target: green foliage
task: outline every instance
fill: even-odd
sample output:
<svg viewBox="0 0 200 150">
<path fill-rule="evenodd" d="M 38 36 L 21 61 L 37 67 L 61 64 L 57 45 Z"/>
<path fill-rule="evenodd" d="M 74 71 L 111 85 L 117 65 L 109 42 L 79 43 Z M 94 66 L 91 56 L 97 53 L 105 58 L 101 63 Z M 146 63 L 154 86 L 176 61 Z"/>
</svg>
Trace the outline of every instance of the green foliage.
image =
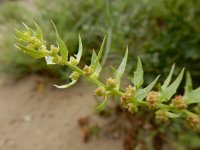
<svg viewBox="0 0 200 150">
<path fill-rule="evenodd" d="M 89 63 L 93 48 L 97 49 L 101 42 L 101 37 L 103 37 L 105 33 L 109 33 L 109 40 L 111 43 L 106 46 L 112 54 L 106 56 L 117 58 L 114 63 L 117 64 L 120 56 L 125 52 L 122 50 L 124 45 L 129 45 L 129 57 L 134 59 L 129 59 L 128 67 L 130 73 L 136 65 L 134 61 L 137 55 L 140 55 L 143 61 L 143 66 L 146 71 L 144 78 L 145 78 L 145 84 L 150 83 L 157 74 L 166 74 L 169 70 L 169 66 L 175 61 L 177 65 L 175 72 L 174 70 L 175 75 L 179 75 L 177 70 L 184 67 L 191 71 L 194 82 L 194 87 L 199 84 L 198 78 L 200 74 L 199 70 L 200 70 L 198 63 L 200 59 L 199 47 L 200 35 L 200 31 L 198 26 L 200 22 L 199 12 L 200 2 L 196 0 L 178 0 L 175 2 L 172 0 L 147 0 L 149 1 L 143 0 L 123 1 L 119 0 L 112 1 L 102 0 L 93 1 L 91 0 L 87 1 L 76 0 L 78 1 L 69 0 L 66 4 L 65 0 L 52 1 L 44 0 L 43 1 L 35 0 L 31 9 L 29 7 L 19 2 L 4 2 L 0 10 L 1 14 L 1 20 L 7 24 L 11 24 L 22 21 L 30 22 L 30 20 L 37 20 L 43 28 L 43 32 L 47 33 L 46 39 L 49 41 L 54 42 L 55 33 L 53 32 L 51 23 L 47 23 L 52 19 L 56 24 L 64 43 L 69 42 L 68 49 L 73 53 L 77 51 L 77 37 L 76 33 L 81 33 L 84 40 L 84 46 L 86 50 L 83 54 L 82 61 Z M 0 48 L 8 50 L 13 49 L 11 44 L 13 39 L 5 37 L 10 34 L 4 34 L 4 38 L 8 43 L 5 47 Z M 28 65 L 27 68 L 36 67 L 36 65 Z M 164 80 L 164 75 L 160 77 Z M 7 31 L 12 31 L 12 28 Z M 33 11 L 28 11 L 36 9 Z"/>
<path fill-rule="evenodd" d="M 118 54 L 122 55 L 124 47 L 124 45 L 129 45 L 129 57 L 134 58 L 138 55 L 140 55 L 143 61 L 143 66 L 146 71 L 144 78 L 148 84 L 156 74 L 165 74 L 170 71 L 168 66 L 174 62 L 178 65 L 175 71 L 175 75 L 178 75 L 177 71 L 181 68 L 186 67 L 191 73 L 195 80 L 195 83 L 199 83 L 198 78 L 200 74 L 199 70 L 200 70 L 198 63 L 200 59 L 199 47 L 200 35 L 199 25 L 200 21 L 199 16 L 200 12 L 199 8 L 200 6 L 200 2 L 196 0 L 178 0 L 174 2 L 174 0 L 139 0 L 125 1 L 117 0 L 113 1 L 101 0 L 94 1 L 90 0 L 86 2 L 84 1 L 69 1 L 66 4 L 63 0 L 48 2 L 48 8 L 46 5 L 47 1 L 36 1 L 39 9 L 38 13 L 42 14 L 42 18 L 47 21 L 52 19 L 57 24 L 59 31 L 63 31 L 62 34 L 64 41 L 69 41 L 71 44 L 71 50 L 77 44 L 72 41 L 76 41 L 76 37 L 75 33 L 87 33 L 82 36 L 85 41 L 84 46 L 89 50 L 84 52 L 84 60 L 89 60 L 88 56 L 93 52 L 89 49 L 97 48 L 100 43 L 100 37 L 103 37 L 104 33 L 111 31 L 112 35 L 110 48 L 113 55 L 109 55 L 109 58 L 116 54 L 115 58 L 119 58 Z M 129 59 L 128 67 L 133 69 L 136 63 Z M 77 7 L 81 12 L 77 11 Z M 50 32 L 50 25 L 48 30 Z"/>
<path fill-rule="evenodd" d="M 200 97 L 199 92 L 200 87 L 192 91 L 192 83 L 191 78 L 189 74 L 187 74 L 187 79 L 185 88 L 185 92 L 184 96 L 176 95 L 176 91 L 183 77 L 184 71 L 183 68 L 181 72 L 175 80 L 175 81 L 170 84 L 172 76 L 175 66 L 173 65 L 171 70 L 167 78 L 162 86 L 156 91 L 152 91 L 153 88 L 157 81 L 159 76 L 150 84 L 146 88 L 141 87 L 143 80 L 143 74 L 144 74 L 141 62 L 139 58 L 137 68 L 134 74 L 133 82 L 133 86 L 129 85 L 125 90 L 121 90 L 120 85 L 121 78 L 124 73 L 127 61 L 128 53 L 128 49 L 127 49 L 124 57 L 119 67 L 115 72 L 115 77 L 113 78 L 109 77 L 106 84 L 99 79 L 100 69 L 96 72 L 98 66 L 101 66 L 99 61 L 101 58 L 103 52 L 105 41 L 105 37 L 100 48 L 98 55 L 94 52 L 92 57 L 90 66 L 86 66 L 82 69 L 78 67 L 80 56 L 74 59 L 73 61 L 65 57 L 69 50 L 65 49 L 65 53 L 62 48 L 59 48 L 59 43 L 57 49 L 55 46 L 51 46 L 49 50 L 46 45 L 38 32 L 39 25 L 35 25 L 35 30 L 31 29 L 32 31 L 29 38 L 27 38 L 27 33 L 30 29 L 31 28 L 25 26 L 26 30 L 24 31 L 17 32 L 19 43 L 23 38 L 23 46 L 16 44 L 18 49 L 35 58 L 39 58 L 52 57 L 52 64 L 64 65 L 70 68 L 73 72 L 69 77 L 71 78 L 72 82 L 66 85 L 56 87 L 63 88 L 67 88 L 76 83 L 80 76 L 86 77 L 89 81 L 98 86 L 97 90 L 95 91 L 96 95 L 105 97 L 104 98 L 103 102 L 98 106 L 97 110 L 103 110 L 107 103 L 108 103 L 109 97 L 114 96 L 120 97 L 121 106 L 126 109 L 132 113 L 137 113 L 135 112 L 142 111 L 146 106 L 151 111 L 155 112 L 156 118 L 157 119 L 163 122 L 176 118 L 183 118 L 187 123 L 189 127 L 196 131 L 200 132 L 200 118 L 196 111 L 191 110 L 192 107 L 195 108 L 198 106 Z M 81 39 L 79 36 L 79 53 L 81 56 L 82 46 Z M 58 33 L 56 30 L 56 40 L 58 40 Z M 61 42 L 62 47 L 66 47 L 63 42 Z M 59 41 L 63 41 L 60 37 L 59 36 Z M 32 48 L 34 49 L 30 49 L 30 43 Z M 33 41 L 29 39 L 36 39 Z M 64 57 L 67 60 L 63 60 Z"/>
</svg>

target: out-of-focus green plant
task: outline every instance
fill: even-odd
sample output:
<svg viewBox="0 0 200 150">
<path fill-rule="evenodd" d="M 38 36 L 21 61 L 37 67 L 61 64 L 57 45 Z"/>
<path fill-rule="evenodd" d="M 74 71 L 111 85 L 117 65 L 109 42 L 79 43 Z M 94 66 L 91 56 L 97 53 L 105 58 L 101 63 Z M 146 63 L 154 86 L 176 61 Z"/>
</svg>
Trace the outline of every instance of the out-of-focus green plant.
<svg viewBox="0 0 200 150">
<path fill-rule="evenodd" d="M 18 51 L 16 49 L 13 45 L 14 39 L 11 35 L 14 34 L 13 27 L 13 26 L 18 27 L 19 27 L 22 20 L 26 20 L 26 22 L 32 22 L 29 20 L 33 20 L 36 16 L 34 12 L 33 11 L 33 6 L 28 6 L 31 8 L 27 8 L 27 4 L 21 1 L 3 1 L 0 6 L 0 24 L 1 22 L 0 29 L 0 64 L 1 62 L 0 70 L 9 74 L 15 77 L 15 78 L 19 78 L 28 74 L 34 73 L 47 74 L 51 76 L 55 76 L 61 79 L 65 79 L 66 74 L 62 71 L 66 69 L 59 66 L 53 66 L 55 67 L 47 66 L 43 61 L 39 60 L 36 60 L 26 56 L 28 55 L 23 55 Z"/>
<path fill-rule="evenodd" d="M 97 48 L 104 33 L 109 33 L 111 36 L 111 44 L 109 47 L 111 53 L 108 57 L 116 58 L 114 63 L 118 63 L 119 57 L 121 56 L 124 43 L 130 47 L 129 56 L 136 59 L 136 55 L 140 55 L 143 60 L 143 66 L 146 71 L 145 78 L 145 82 L 150 83 L 150 82 L 156 74 L 166 74 L 169 70 L 168 66 L 175 62 L 176 62 L 177 66 L 175 70 L 175 75 L 177 75 L 180 68 L 185 67 L 191 72 L 194 80 L 194 84 L 199 84 L 199 80 L 200 69 L 198 63 L 200 60 L 199 46 L 200 36 L 200 31 L 199 27 L 200 21 L 199 13 L 200 2 L 196 0 L 178 0 L 174 2 L 173 0 L 139 0 L 125 1 L 117 0 L 113 1 L 109 0 L 90 0 L 86 1 L 76 0 L 68 0 L 67 2 L 64 0 L 51 1 L 45 0 L 41 1 L 37 0 L 33 0 L 33 4 L 34 12 L 28 16 L 33 16 L 33 18 L 27 17 L 23 17 L 27 12 L 23 13 L 23 5 L 18 9 L 12 9 L 15 5 L 16 2 L 12 2 L 13 6 L 9 9 L 0 9 L 0 10 L 5 12 L 0 18 L 10 15 L 15 20 L 19 18 L 24 21 L 31 19 L 37 20 L 44 29 L 45 33 L 47 33 L 46 40 L 53 42 L 53 38 L 52 25 L 47 21 L 52 20 L 57 24 L 57 27 L 61 32 L 64 42 L 70 42 L 69 48 L 73 51 L 77 48 L 76 37 L 76 33 L 83 33 L 82 37 L 84 40 L 84 44 L 87 49 L 88 50 L 83 52 L 83 61 L 89 62 L 89 59 L 92 54 L 92 49 Z M 129 60 L 128 70 L 132 70 L 133 66 L 136 66 L 136 62 Z M 27 68 L 33 68 L 38 65 L 27 65 Z M 9 42 L 9 46 L 2 49 L 11 49 L 10 42 Z M 14 13 L 9 13 L 8 10 L 17 11 Z M 9 24 L 11 19 L 7 19 Z M 11 41 L 8 37 L 7 41 Z M 6 35 L 2 37 L 5 38 Z"/>
<path fill-rule="evenodd" d="M 102 82 L 99 78 L 101 72 L 102 66 L 100 62 L 101 57 L 103 53 L 105 42 L 105 37 L 102 43 L 98 55 L 94 50 L 93 52 L 90 65 L 85 65 L 83 69 L 77 66 L 79 65 L 83 50 L 82 43 L 80 36 L 79 37 L 79 43 L 78 54 L 70 56 L 68 52 L 68 48 L 65 43 L 61 38 L 54 24 L 53 23 L 56 33 L 56 41 L 57 45 L 52 45 L 48 49 L 46 42 L 43 38 L 43 33 L 41 29 L 37 23 L 35 23 L 35 30 L 31 29 L 31 28 L 24 24 L 26 30 L 16 30 L 17 34 L 17 38 L 20 42 L 16 44 L 16 47 L 28 55 L 32 56 L 34 58 L 45 58 L 47 65 L 52 65 L 56 64 L 69 67 L 72 71 L 71 75 L 69 76 L 72 81 L 68 84 L 55 87 L 62 88 L 67 88 L 75 84 L 79 80 L 80 76 L 84 77 L 94 84 L 99 87 L 95 90 L 96 95 L 100 97 L 104 97 L 103 102 L 98 106 L 98 110 L 102 110 L 108 102 L 110 97 L 114 95 L 120 97 L 120 105 L 132 113 L 136 113 L 143 110 L 145 108 L 149 108 L 149 110 L 155 112 L 155 118 L 160 121 L 163 122 L 169 121 L 170 118 L 183 118 L 186 122 L 190 128 L 191 128 L 195 131 L 200 131 L 200 121 L 199 112 L 200 92 L 200 88 L 193 90 L 191 78 L 189 72 L 187 75 L 184 95 L 176 95 L 177 89 L 182 80 L 184 73 L 184 69 L 180 72 L 177 78 L 171 83 L 172 76 L 176 65 L 173 65 L 169 74 L 163 84 L 158 84 L 158 91 L 152 91 L 153 88 L 158 80 L 159 76 L 150 84 L 146 87 L 142 87 L 144 80 L 143 78 L 144 74 L 140 58 L 138 58 L 137 68 L 134 73 L 134 77 L 130 79 L 130 85 L 124 89 L 121 88 L 120 84 L 123 75 L 125 71 L 128 55 L 128 47 L 124 57 L 121 63 L 117 69 L 113 68 L 113 77 L 109 77 L 106 81 L 106 83 Z"/>
<path fill-rule="evenodd" d="M 38 6 L 38 11 L 44 20 L 54 20 L 59 30 L 62 31 L 61 35 L 64 41 L 68 41 L 72 43 L 70 48 L 74 48 L 76 39 L 76 33 L 83 33 L 84 44 L 88 51 L 84 52 L 84 60 L 87 60 L 92 52 L 90 49 L 97 48 L 100 43 L 100 38 L 103 37 L 104 33 L 111 31 L 112 35 L 112 42 L 110 48 L 112 53 L 109 57 L 119 58 L 119 52 L 121 55 L 124 43 L 130 46 L 129 56 L 135 59 L 137 55 L 140 55 L 143 60 L 144 67 L 146 71 L 145 81 L 149 83 L 155 75 L 159 73 L 166 74 L 169 70 L 168 66 L 176 62 L 177 66 L 175 73 L 177 75 L 180 68 L 185 67 L 189 70 L 194 78 L 195 82 L 199 84 L 200 69 L 198 63 L 200 60 L 200 48 L 199 44 L 200 40 L 200 31 L 199 27 L 200 21 L 200 8 L 200 1 L 194 0 L 176 0 L 178 1 L 170 0 L 139 0 L 125 1 L 117 0 L 113 1 L 109 0 L 85 1 L 80 0 L 67 2 L 63 0 L 48 2 L 48 6 L 46 5 L 46 1 L 40 1 L 36 0 L 36 6 Z M 137 63 L 129 59 L 128 67 L 131 68 Z M 53 35 L 52 33 L 49 33 L 52 40 Z"/>
</svg>

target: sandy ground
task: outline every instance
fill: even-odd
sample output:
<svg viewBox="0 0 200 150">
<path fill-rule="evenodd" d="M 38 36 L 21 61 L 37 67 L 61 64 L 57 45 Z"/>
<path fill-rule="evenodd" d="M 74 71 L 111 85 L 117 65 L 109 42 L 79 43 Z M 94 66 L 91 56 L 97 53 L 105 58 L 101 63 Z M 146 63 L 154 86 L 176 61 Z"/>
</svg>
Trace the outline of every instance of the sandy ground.
<svg viewBox="0 0 200 150">
<path fill-rule="evenodd" d="M 0 76 L 0 150 L 109 150 L 122 150 L 122 143 L 118 140 L 114 140 L 102 137 L 93 140 L 87 143 L 83 142 L 80 136 L 80 131 L 77 123 L 77 119 L 82 116 L 93 115 L 93 112 L 95 103 L 92 91 L 89 86 L 82 82 L 79 83 L 73 87 L 63 90 L 57 89 L 46 79 L 36 76 L 30 76 L 18 82 L 13 82 L 8 79 L 9 78 Z"/>
</svg>

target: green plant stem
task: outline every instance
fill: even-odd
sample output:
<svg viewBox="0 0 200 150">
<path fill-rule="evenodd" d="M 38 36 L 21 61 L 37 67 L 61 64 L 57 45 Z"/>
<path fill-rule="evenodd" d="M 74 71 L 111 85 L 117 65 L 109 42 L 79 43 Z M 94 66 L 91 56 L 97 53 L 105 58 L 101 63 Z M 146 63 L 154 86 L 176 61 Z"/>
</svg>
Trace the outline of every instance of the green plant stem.
<svg viewBox="0 0 200 150">
<path fill-rule="evenodd" d="M 65 65 L 66 65 L 74 71 L 78 72 L 81 76 L 83 76 L 89 80 L 91 82 L 97 85 L 98 86 L 100 86 L 106 88 L 107 91 L 109 91 L 115 95 L 120 96 L 121 96 L 125 93 L 120 90 L 115 88 L 108 88 L 107 85 L 106 85 L 96 78 L 95 78 L 92 76 L 90 76 L 84 75 L 83 71 L 78 67 L 75 65 L 73 65 L 68 62 L 66 62 Z M 186 116 L 186 114 L 191 113 L 193 113 L 187 110 L 181 110 L 181 111 L 176 108 L 176 107 L 160 103 L 161 104 L 157 104 L 157 109 L 161 109 L 159 108 L 166 109 L 168 111 L 175 112 L 179 112 L 180 114 L 180 111 L 182 116 Z M 137 101 L 137 105 L 140 106 L 148 107 L 149 106 L 148 102 L 144 101 Z"/>
</svg>

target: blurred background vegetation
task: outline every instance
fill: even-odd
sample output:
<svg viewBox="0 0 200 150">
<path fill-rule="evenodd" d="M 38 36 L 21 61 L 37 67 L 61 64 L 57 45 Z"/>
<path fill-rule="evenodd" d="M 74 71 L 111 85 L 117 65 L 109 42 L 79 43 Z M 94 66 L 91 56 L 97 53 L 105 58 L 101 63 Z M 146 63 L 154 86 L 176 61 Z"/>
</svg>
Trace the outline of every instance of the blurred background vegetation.
<svg viewBox="0 0 200 150">
<path fill-rule="evenodd" d="M 14 46 L 14 29 L 22 27 L 21 23 L 22 21 L 31 26 L 33 25 L 33 20 L 37 21 L 41 26 L 44 31 L 48 44 L 53 43 L 55 44 L 54 31 L 52 26 L 50 20 L 54 21 L 59 31 L 61 36 L 67 44 L 72 54 L 77 50 L 78 38 L 78 33 L 80 33 L 83 41 L 84 49 L 84 53 L 83 62 L 87 63 L 90 59 L 92 49 L 98 49 L 102 41 L 104 35 L 107 34 L 111 42 L 107 46 L 109 50 L 108 60 L 112 60 L 112 64 L 118 64 L 125 51 L 126 46 L 129 45 L 129 56 L 128 71 L 131 73 L 136 64 L 136 59 L 139 55 L 143 62 L 146 74 L 145 78 L 147 83 L 160 73 L 164 78 L 169 71 L 172 64 L 176 63 L 177 68 L 176 75 L 181 68 L 185 67 L 191 73 L 195 84 L 200 86 L 200 25 L 200 0 L 131 0 L 127 1 L 117 0 L 89 0 L 85 1 L 81 0 L 58 0 L 54 1 L 46 0 L 0 0 L 0 68 L 2 72 L 7 73 L 16 77 L 22 77 L 32 73 L 45 74 L 56 77 L 62 80 L 66 77 L 67 68 L 61 68 L 58 66 L 46 66 L 43 60 L 35 60 L 16 50 Z M 185 141 L 191 141 L 185 144 L 190 147 L 200 147 L 199 139 L 199 135 L 192 132 L 188 131 L 180 135 L 183 130 L 178 127 L 171 127 L 173 133 L 180 136 L 179 140 L 184 145 Z"/>
<path fill-rule="evenodd" d="M 43 0 L 29 0 L 25 1 L 15 0 L 13 1 L 5 0 L 0 3 L 0 17 L 1 43 L 0 47 L 1 51 L 1 57 L 0 62 L 4 64 L 4 69 L 16 75 L 25 75 L 32 72 L 47 73 L 62 78 L 66 69 L 62 70 L 58 67 L 46 67 L 44 63 L 40 60 L 34 60 L 17 52 L 13 46 L 13 37 L 11 36 L 14 31 L 13 29 L 21 26 L 21 21 L 25 22 L 30 25 L 33 25 L 33 20 L 35 20 L 41 25 L 44 30 L 46 38 L 49 43 L 54 41 L 54 32 L 50 20 L 54 21 L 62 37 L 66 42 L 72 53 L 76 51 L 78 40 L 77 36 L 79 32 L 82 37 L 85 51 L 83 60 L 86 62 L 90 60 L 91 50 L 99 48 L 102 38 L 106 34 L 111 35 L 111 43 L 109 47 L 110 53 L 107 57 L 112 58 L 114 64 L 118 64 L 118 61 L 124 52 L 127 45 L 129 46 L 129 73 L 135 67 L 136 57 L 140 56 L 144 64 L 144 69 L 146 72 L 146 83 L 150 82 L 157 74 L 163 75 L 167 74 L 172 64 L 176 63 L 177 67 L 177 71 L 184 67 L 191 72 L 196 84 L 199 85 L 200 67 L 199 63 L 200 61 L 200 1 L 196 0 L 135 0 L 126 1 L 116 0 L 89 0 L 85 1 L 77 0 L 59 0 L 55 1 Z"/>
</svg>

